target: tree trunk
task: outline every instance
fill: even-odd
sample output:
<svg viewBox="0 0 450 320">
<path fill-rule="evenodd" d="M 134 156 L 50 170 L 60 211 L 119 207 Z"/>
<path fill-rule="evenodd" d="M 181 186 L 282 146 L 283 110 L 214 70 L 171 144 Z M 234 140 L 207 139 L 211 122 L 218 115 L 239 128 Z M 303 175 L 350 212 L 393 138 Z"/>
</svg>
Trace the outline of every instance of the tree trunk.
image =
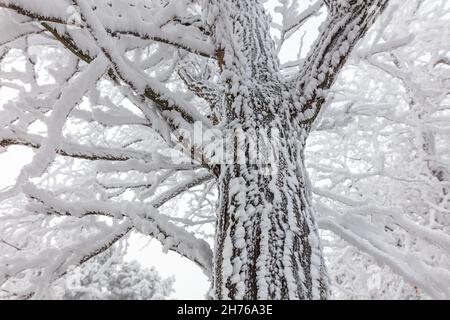
<svg viewBox="0 0 450 320">
<path fill-rule="evenodd" d="M 217 299 L 326 299 L 328 291 L 328 283 L 318 233 L 311 204 L 311 192 L 303 160 L 305 142 L 310 128 L 302 127 L 293 121 L 289 111 L 293 102 L 288 89 L 279 76 L 279 64 L 270 34 L 269 21 L 259 0 L 238 1 L 234 0 L 226 2 L 211 0 L 209 23 L 216 28 L 217 56 L 223 80 L 228 86 L 223 108 L 225 112 L 224 119 L 229 133 L 227 147 L 228 160 L 221 164 L 215 245 L 213 280 L 213 295 Z"/>
<path fill-rule="evenodd" d="M 303 155 L 307 136 L 329 89 L 358 39 L 362 37 L 376 17 L 386 6 L 388 0 L 356 1 L 344 1 L 332 0 L 324 1 L 329 11 L 327 26 L 317 40 L 300 73 L 293 83 L 283 78 L 274 44 L 270 35 L 270 22 L 266 14 L 261 0 L 208 0 L 205 19 L 216 48 L 216 57 L 221 73 L 221 79 L 225 87 L 225 96 L 219 109 L 225 111 L 220 115 L 222 125 L 231 135 L 227 150 L 231 160 L 221 164 L 219 183 L 219 201 L 217 215 L 213 280 L 213 295 L 219 299 L 326 299 L 328 292 L 328 281 L 317 228 L 311 202 L 311 189 L 305 168 Z"/>
<path fill-rule="evenodd" d="M 309 181 L 303 162 L 303 152 L 308 129 L 292 132 L 287 122 L 274 117 L 268 126 L 261 125 L 257 128 L 241 126 L 233 131 L 233 155 L 231 163 L 223 163 L 219 183 L 218 220 L 216 230 L 214 268 L 214 296 L 218 299 L 327 299 L 328 281 L 317 228 L 311 204 L 311 190 Z M 258 157 L 251 156 L 252 150 L 256 152 Z M 256 102 L 251 105 L 261 105 Z"/>
</svg>

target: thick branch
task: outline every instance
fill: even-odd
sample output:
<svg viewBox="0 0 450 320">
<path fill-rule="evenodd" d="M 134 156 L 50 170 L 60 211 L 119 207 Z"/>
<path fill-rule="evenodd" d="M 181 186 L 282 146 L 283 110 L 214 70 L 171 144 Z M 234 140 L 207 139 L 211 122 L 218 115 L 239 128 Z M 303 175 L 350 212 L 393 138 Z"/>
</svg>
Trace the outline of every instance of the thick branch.
<svg viewBox="0 0 450 320">
<path fill-rule="evenodd" d="M 312 123 L 317 117 L 330 89 L 358 41 L 362 38 L 378 16 L 383 12 L 389 0 L 371 0 L 365 1 L 347 0 L 343 1 L 339 0 L 329 0 L 325 2 L 329 11 L 329 17 L 325 23 L 321 28 L 322 32 L 305 61 L 302 70 L 296 79 L 293 84 L 297 93 L 300 103 L 293 111 L 293 116 L 297 118 L 303 123 Z"/>
<path fill-rule="evenodd" d="M 157 209 L 168 201 L 172 199 L 179 194 L 179 189 L 175 190 L 170 196 L 166 195 L 155 203 L 149 206 L 135 205 L 131 203 L 125 202 L 113 204 L 107 203 L 101 201 L 93 200 L 82 203 L 72 203 L 57 198 L 49 192 L 37 188 L 30 184 L 23 187 L 23 191 L 31 198 L 41 203 L 44 207 L 45 214 L 55 214 L 63 216 L 86 217 L 84 216 L 95 215 L 105 216 L 117 219 L 129 218 L 133 221 L 133 226 L 141 232 L 153 237 L 161 242 L 166 249 L 176 252 L 199 265 L 208 276 L 212 271 L 212 252 L 208 243 L 203 240 L 198 239 L 192 234 L 170 222 L 167 217 L 160 214 Z M 183 191 L 191 187 L 195 186 L 195 183 L 185 187 Z"/>
<path fill-rule="evenodd" d="M 151 159 L 151 154 L 137 151 L 122 149 L 105 148 L 97 146 L 93 148 L 69 142 L 63 142 L 56 150 L 59 155 L 88 160 L 124 161 L 134 159 L 147 160 Z M 38 135 L 26 133 L 21 133 L 16 130 L 12 131 L 1 130 L 0 133 L 0 147 L 7 147 L 13 145 L 19 145 L 39 149 L 44 139 L 45 138 Z"/>
</svg>

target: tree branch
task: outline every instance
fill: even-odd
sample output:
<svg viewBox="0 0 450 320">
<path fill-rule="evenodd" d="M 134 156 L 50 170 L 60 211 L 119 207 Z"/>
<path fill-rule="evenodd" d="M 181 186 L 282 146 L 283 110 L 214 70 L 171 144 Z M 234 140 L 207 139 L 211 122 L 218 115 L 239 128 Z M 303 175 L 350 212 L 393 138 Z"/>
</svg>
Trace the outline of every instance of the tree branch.
<svg viewBox="0 0 450 320">
<path fill-rule="evenodd" d="M 63 200 L 58 199 L 49 192 L 37 188 L 30 184 L 26 184 L 23 188 L 24 193 L 29 197 L 40 203 L 45 207 L 42 213 L 49 214 L 57 214 L 63 216 L 72 216 L 80 218 L 91 215 L 96 215 L 105 216 L 117 219 L 130 218 L 133 223 L 133 227 L 142 233 L 153 237 L 161 242 L 167 249 L 178 253 L 199 265 L 208 276 L 212 271 L 212 252 L 208 243 L 203 240 L 198 239 L 192 234 L 170 222 L 168 218 L 160 214 L 157 209 L 180 193 L 179 189 L 158 199 L 157 201 L 149 206 L 135 205 L 129 202 L 113 203 L 107 203 L 100 201 L 94 200 L 83 203 L 73 203 Z M 195 186 L 195 183 L 188 185 L 186 183 L 184 191 L 188 188 Z M 202 177 L 200 177 L 197 184 L 201 181 Z"/>
<path fill-rule="evenodd" d="M 292 114 L 294 118 L 298 119 L 300 123 L 307 123 L 311 124 L 317 117 L 326 98 L 328 91 L 334 83 L 340 71 L 349 57 L 353 49 L 377 18 L 387 6 L 389 0 L 369 0 L 365 1 L 349 0 L 325 0 L 329 13 L 327 20 L 321 28 L 322 32 L 311 50 L 302 67 L 300 73 L 291 84 L 296 92 L 300 104 L 294 107 Z"/>
<path fill-rule="evenodd" d="M 151 154 L 142 152 L 124 149 L 119 149 L 105 148 L 98 146 L 91 148 L 90 147 L 63 141 L 56 151 L 59 155 L 86 160 L 125 161 L 133 159 L 140 160 L 147 160 L 151 159 Z M 41 146 L 42 142 L 45 138 L 38 135 L 21 132 L 17 130 L 0 130 L 0 147 L 7 147 L 13 145 L 19 145 L 39 149 Z"/>
</svg>

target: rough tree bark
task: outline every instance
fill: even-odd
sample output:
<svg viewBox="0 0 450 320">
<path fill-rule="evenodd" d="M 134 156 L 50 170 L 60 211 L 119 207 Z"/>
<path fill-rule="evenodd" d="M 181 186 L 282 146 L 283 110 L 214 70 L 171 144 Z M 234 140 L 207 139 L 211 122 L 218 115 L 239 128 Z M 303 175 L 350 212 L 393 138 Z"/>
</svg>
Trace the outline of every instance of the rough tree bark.
<svg viewBox="0 0 450 320">
<path fill-rule="evenodd" d="M 329 89 L 357 41 L 362 37 L 377 15 L 381 13 L 388 1 L 325 1 L 330 13 L 323 32 L 306 61 L 300 76 L 293 82 L 283 81 L 272 41 L 269 34 L 269 21 L 259 0 L 231 0 L 226 2 L 213 0 L 208 2 L 211 9 L 208 16 L 208 23 L 212 28 L 223 79 L 228 85 L 224 108 L 226 115 L 227 129 L 233 133 L 232 161 L 222 164 L 219 185 L 218 221 L 216 228 L 213 285 L 213 296 L 218 299 L 326 299 L 328 295 L 328 280 L 313 210 L 311 204 L 311 193 L 303 159 L 303 153 L 308 135 Z M 252 162 L 252 150 L 267 159 L 269 154 L 276 155 L 267 164 Z M 257 132 L 266 132 L 268 139 L 263 141 Z M 243 134 L 248 139 L 239 139 Z"/>
</svg>

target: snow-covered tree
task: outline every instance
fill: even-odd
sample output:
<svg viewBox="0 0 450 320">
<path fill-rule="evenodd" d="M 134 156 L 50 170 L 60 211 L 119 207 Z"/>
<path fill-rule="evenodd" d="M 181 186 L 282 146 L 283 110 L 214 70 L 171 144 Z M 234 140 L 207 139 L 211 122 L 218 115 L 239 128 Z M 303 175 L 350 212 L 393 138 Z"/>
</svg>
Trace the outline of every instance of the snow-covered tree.
<svg viewBox="0 0 450 320">
<path fill-rule="evenodd" d="M 415 40 L 417 49 L 427 41 L 426 29 L 414 40 L 405 30 L 418 31 L 416 26 L 384 29 L 402 2 L 388 6 L 388 0 L 263 1 L 259 0 L 64 0 L 60 1 L 0 0 L 0 90 L 9 93 L 0 113 L 0 146 L 22 145 L 36 150 L 32 162 L 23 168 L 15 185 L 0 194 L 3 205 L 1 220 L 0 290 L 19 298 L 47 296 L 51 284 L 64 276 L 69 268 L 91 260 L 134 231 L 159 240 L 166 250 L 174 251 L 198 264 L 211 279 L 213 299 L 326 299 L 329 295 L 329 283 L 318 226 L 326 230 L 321 240 L 332 249 L 330 263 L 367 254 L 435 297 L 448 297 L 448 274 L 435 252 L 449 251 L 447 231 L 423 225 L 424 212 L 410 211 L 406 205 L 400 214 L 385 207 L 393 203 L 373 203 L 351 198 L 360 187 L 380 197 L 382 180 L 377 180 L 378 191 L 348 183 L 365 177 L 322 162 L 342 162 L 345 145 L 358 151 L 365 148 L 354 129 L 345 143 L 320 132 L 338 126 L 340 133 L 366 119 L 360 114 L 346 118 L 352 109 L 365 110 L 362 100 L 370 100 L 376 110 L 370 111 L 374 117 L 379 110 L 381 89 L 373 88 L 366 75 L 349 72 L 366 83 L 347 81 L 342 69 L 357 45 L 386 8 L 390 8 L 356 52 L 357 62 L 391 75 L 383 84 L 397 83 L 401 96 L 420 95 L 410 111 L 425 122 L 427 117 L 415 109 L 428 108 L 406 68 L 421 69 L 421 58 L 430 59 L 423 51 L 406 57 L 395 50 Z M 417 6 L 417 11 L 402 8 L 405 20 L 423 21 L 440 11 L 441 30 L 447 33 L 448 5 L 434 6 L 428 1 L 409 1 Z M 392 245 L 401 232 L 421 236 L 411 242 L 427 240 L 432 258 Z M 380 169 L 390 162 L 373 156 L 355 163 L 357 170 L 366 171 L 374 159 Z M 437 155 L 413 158 L 428 163 L 431 174 L 441 175 Z M 443 198 L 429 189 L 440 214 L 447 212 L 448 192 Z M 445 48 L 431 58 L 442 71 L 448 58 Z M 294 45 L 298 52 L 293 60 L 280 61 L 280 55 Z M 314 189 L 305 168 L 305 150 L 308 142 L 309 151 Z M 346 246 L 337 236 L 361 250 L 344 256 Z M 393 153 L 391 163 L 400 165 L 405 159 Z M 402 108 L 394 101 L 390 112 L 395 114 Z M 391 89 L 386 99 L 400 96 Z M 428 271 L 434 271 L 432 281 L 426 281 Z M 408 66 L 402 59 L 412 59 L 414 66 Z M 313 192 L 320 197 L 313 208 Z M 329 147 L 325 155 L 319 155 L 324 145 Z M 332 87 L 341 74 L 342 84 Z M 369 153 L 380 155 L 372 145 Z M 366 255 L 358 260 L 368 264 Z M 213 233 L 212 245 L 207 241 Z M 178 200 L 178 210 L 172 210 Z"/>
<path fill-rule="evenodd" d="M 63 293 L 59 298 L 69 300 L 162 300 L 168 297 L 174 290 L 172 289 L 174 278 L 162 279 L 155 268 L 145 268 L 135 261 L 123 261 L 112 249 L 97 256 L 90 261 L 75 269 L 67 276 L 63 280 Z"/>
</svg>

